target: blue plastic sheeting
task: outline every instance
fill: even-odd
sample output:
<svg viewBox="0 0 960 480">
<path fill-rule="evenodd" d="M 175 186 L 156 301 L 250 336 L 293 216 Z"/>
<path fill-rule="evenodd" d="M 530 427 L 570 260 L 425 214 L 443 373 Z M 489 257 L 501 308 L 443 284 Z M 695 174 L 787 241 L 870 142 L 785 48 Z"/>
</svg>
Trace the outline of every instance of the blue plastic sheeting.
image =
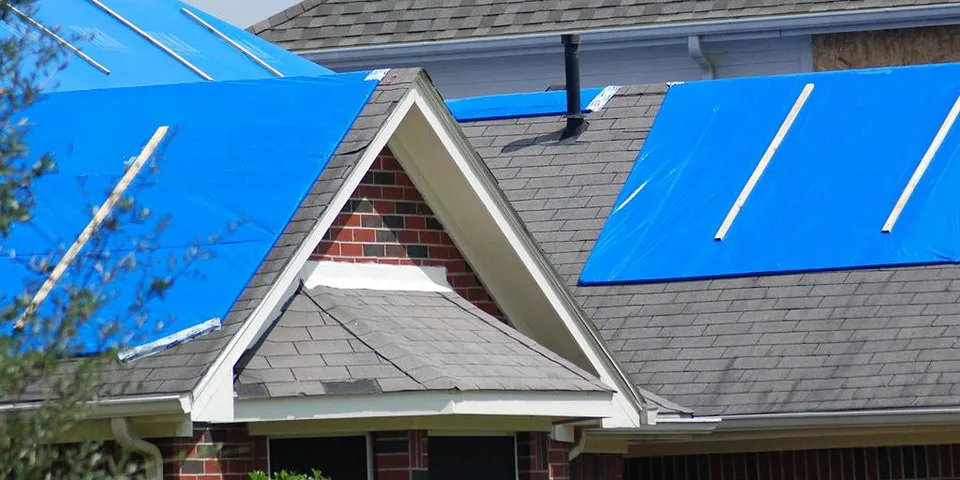
<svg viewBox="0 0 960 480">
<path fill-rule="evenodd" d="M 960 92 L 960 64 L 688 83 L 670 88 L 653 127 L 579 278 L 584 285 L 952 262 L 960 261 L 960 158 L 960 124 L 952 128 L 889 235 L 880 231 Z M 716 233 L 806 83 L 816 86 L 722 242 L 713 239 Z"/>
<path fill-rule="evenodd" d="M 70 245 L 91 219 L 89 204 L 100 204 L 122 175 L 125 162 L 137 155 L 157 128 L 167 124 L 172 130 L 156 155 L 159 171 L 147 178 L 153 184 L 135 195 L 140 206 L 150 207 L 155 219 L 172 219 L 158 242 L 160 249 L 155 264 L 147 263 L 150 275 L 168 273 L 167 254 L 183 254 L 191 243 L 201 239 L 215 258 L 195 262 L 190 275 L 179 277 L 162 302 L 156 300 L 148 306 L 152 323 L 175 315 L 178 320 L 158 330 L 127 325 L 126 334 L 135 335 L 134 347 L 217 317 L 223 318 L 255 272 L 314 183 L 378 83 L 364 80 L 366 73 L 314 77 L 185 84 L 51 94 L 28 112 L 35 126 L 27 139 L 32 152 L 52 152 L 58 161 L 59 173 L 41 179 L 35 186 L 38 205 L 33 223 L 17 226 L 3 249 L 15 249 L 21 259 L 52 250 L 56 244 Z M 20 264 L 4 257 L 0 261 L 0 296 L 23 292 L 25 278 L 34 280 Z M 128 305 L 139 278 L 127 277 L 111 286 L 121 297 L 101 310 L 98 322 L 118 314 Z M 80 340 L 88 351 L 96 350 L 96 321 L 81 331 Z M 234 221 L 241 224 L 235 232 L 211 246 L 206 236 L 221 233 Z M 126 234 L 149 233 L 155 225 L 127 225 Z M 119 251 L 129 250 L 129 244 L 118 242 L 111 246 Z"/>
<path fill-rule="evenodd" d="M 566 91 L 561 91 L 542 92 L 485 96 L 451 100 L 446 101 L 447 106 L 456 120 L 460 122 L 553 115 L 561 115 L 566 113 Z M 588 112 L 587 107 L 591 102 L 603 89 L 598 88 L 581 89 L 581 104 L 583 112 Z"/>
<path fill-rule="evenodd" d="M 59 91 L 195 82 L 206 80 L 88 0 L 43 0 L 38 3 L 36 20 L 48 27 L 56 29 L 82 51 L 111 71 L 106 75 L 76 55 L 68 54 L 68 67 L 54 77 L 53 88 Z M 329 70 L 176 0 L 102 0 L 104 4 L 146 32 L 216 80 L 275 78 L 273 74 L 182 12 L 180 8 L 187 8 L 286 76 L 312 76 L 330 74 Z M 12 16 L 9 24 L 0 24 L 0 34 L 11 35 L 25 32 L 38 36 L 37 30 Z"/>
</svg>

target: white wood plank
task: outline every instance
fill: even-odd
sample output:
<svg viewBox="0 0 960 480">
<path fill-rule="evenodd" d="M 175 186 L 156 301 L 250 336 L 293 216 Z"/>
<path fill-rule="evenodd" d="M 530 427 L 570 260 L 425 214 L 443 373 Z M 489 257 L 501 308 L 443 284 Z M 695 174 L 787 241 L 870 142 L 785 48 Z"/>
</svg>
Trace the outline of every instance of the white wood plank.
<svg viewBox="0 0 960 480">
<path fill-rule="evenodd" d="M 949 132 L 955 122 L 960 111 L 960 95 L 958 97 L 925 153 L 889 215 L 881 230 L 884 233 L 889 233 L 892 229 L 905 206 L 929 165 L 941 146 L 946 136 Z"/>
<path fill-rule="evenodd" d="M 24 313 L 17 321 L 15 327 L 18 331 L 23 328 L 28 317 L 34 314 L 36 310 L 49 294 L 76 256 L 93 235 L 135 178 L 152 155 L 169 130 L 169 126 L 161 126 L 155 132 L 141 152 L 127 169 L 106 200 L 95 213 L 91 220 L 57 264 L 34 296 Z"/>
<path fill-rule="evenodd" d="M 716 233 L 714 239 L 719 241 L 723 239 L 729 230 L 740 211 L 785 137 L 799 113 L 814 89 L 814 83 L 808 83 L 804 87 L 790 111 L 756 167 Z"/>
</svg>

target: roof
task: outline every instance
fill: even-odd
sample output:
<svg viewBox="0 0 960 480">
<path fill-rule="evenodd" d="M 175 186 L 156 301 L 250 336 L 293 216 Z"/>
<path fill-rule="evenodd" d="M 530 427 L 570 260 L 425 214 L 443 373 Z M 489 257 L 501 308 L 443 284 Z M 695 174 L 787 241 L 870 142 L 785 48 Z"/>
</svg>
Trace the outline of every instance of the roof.
<svg viewBox="0 0 960 480">
<path fill-rule="evenodd" d="M 960 363 L 958 359 L 960 266 L 949 265 L 786 274 L 622 285 L 578 286 L 579 275 L 659 113 L 668 86 L 656 85 L 622 88 L 602 110 L 586 115 L 590 126 L 579 137 L 558 141 L 565 120 L 556 116 L 469 122 L 461 124 L 518 212 L 624 369 L 638 386 L 696 411 L 698 415 L 793 412 L 956 405 L 960 386 Z"/>
<path fill-rule="evenodd" d="M 960 188 L 960 180 L 953 165 L 960 136 L 946 135 L 936 142 L 950 111 L 960 92 L 960 63 L 884 69 L 854 70 L 679 84 L 671 88 L 631 172 L 624 185 L 580 277 L 581 284 L 626 283 L 745 275 L 960 262 L 960 245 L 952 221 L 960 216 L 953 192 Z M 896 101 L 897 113 L 892 115 L 889 92 L 926 84 L 924 93 L 906 93 Z M 929 165 L 904 197 L 921 158 L 927 158 Z"/>
<path fill-rule="evenodd" d="M 452 291 L 439 292 L 391 291 L 334 288 L 319 286 L 308 290 L 302 287 L 258 344 L 249 351 L 249 359 L 238 364 L 236 389 L 241 398 L 352 394 L 431 390 L 490 391 L 610 391 L 598 379 L 512 329 Z"/>
<path fill-rule="evenodd" d="M 292 257 L 295 249 L 305 238 L 308 232 L 319 220 L 327 205 L 358 161 L 366 144 L 372 139 L 403 94 L 407 91 L 418 74 L 419 70 L 392 70 L 375 88 L 369 98 L 362 103 L 356 119 L 349 122 L 342 141 L 332 146 L 331 156 L 318 176 L 311 179 L 302 196 L 291 200 L 292 211 L 275 233 L 262 257 L 249 264 L 252 268 L 236 285 L 237 289 L 226 303 L 221 329 L 156 354 L 118 366 L 118 374 L 105 377 L 116 381 L 104 386 L 109 393 L 177 393 L 191 390 L 210 367 L 232 336 L 247 319 Z M 307 79 L 268 80 L 292 87 L 284 90 L 293 94 L 299 88 L 310 88 L 331 80 Z M 275 108 L 282 106 L 283 102 L 277 103 L 284 96 L 268 95 L 261 100 Z M 255 101 L 241 105 L 251 113 L 256 112 Z M 52 96 L 86 96 L 90 93 L 59 93 Z M 314 148 L 320 148 L 313 136 L 307 136 Z M 215 84 L 202 84 L 197 87 L 208 90 Z M 319 98 L 322 88 L 317 88 L 314 95 L 307 96 Z M 178 91 L 185 87 L 157 87 Z M 242 118 L 246 115 L 228 111 L 226 113 Z M 137 94 L 141 89 L 130 89 L 131 94 Z M 329 125 L 330 117 L 322 121 Z M 42 390 L 34 394 L 42 397 Z"/>
<path fill-rule="evenodd" d="M 61 91 L 162 84 L 203 82 L 207 80 L 232 80 L 289 76 L 317 76 L 333 72 L 177 0 L 117 0 L 105 2 L 118 17 L 86 0 L 40 0 L 29 19 L 11 13 L 8 23 L 0 22 L 0 36 L 45 36 L 30 19 L 50 30 L 55 31 L 86 55 L 89 61 L 76 54 L 67 55 L 67 68 L 53 76 L 54 89 Z M 171 50 L 166 52 L 129 26 L 124 24 L 122 19 L 149 33 L 152 39 Z M 260 64 L 242 51 L 248 52 L 264 63 Z M 222 38 L 210 29 L 214 29 L 227 38 Z"/>
<path fill-rule="evenodd" d="M 250 27 L 251 31 L 288 49 L 295 51 L 480 38 L 487 37 L 594 30 L 653 25 L 667 25 L 681 22 L 738 19 L 899 7 L 950 4 L 957 0 L 893 0 L 873 1 L 851 0 L 784 0 L 761 2 L 734 0 L 687 1 L 679 0 L 627 0 L 598 2 L 571 2 L 512 0 L 480 2 L 451 0 L 440 2 L 417 0 L 406 2 L 369 2 L 362 0 L 306 0 Z"/>
</svg>

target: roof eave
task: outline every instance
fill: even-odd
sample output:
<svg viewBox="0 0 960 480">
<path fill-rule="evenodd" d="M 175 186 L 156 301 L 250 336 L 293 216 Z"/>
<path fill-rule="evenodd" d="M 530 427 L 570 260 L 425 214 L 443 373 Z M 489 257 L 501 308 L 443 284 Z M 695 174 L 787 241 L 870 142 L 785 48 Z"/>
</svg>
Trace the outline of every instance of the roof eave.
<svg viewBox="0 0 960 480">
<path fill-rule="evenodd" d="M 235 405 L 235 422 L 260 422 L 296 420 L 328 420 L 345 419 L 465 415 L 535 417 L 550 418 L 558 421 L 571 418 L 604 418 L 614 415 L 615 411 L 611 392 L 591 391 L 572 392 L 514 391 L 422 391 L 418 392 L 398 392 L 373 395 L 341 395 L 248 399 L 237 399 Z"/>
<path fill-rule="evenodd" d="M 91 402 L 92 411 L 88 418 L 93 419 L 123 417 L 177 415 L 189 414 L 192 409 L 191 395 L 187 393 L 180 394 L 150 395 L 134 395 L 104 399 Z M 0 405 L 0 414 L 11 412 L 37 410 L 43 408 L 45 402 L 33 401 L 29 402 L 8 403 Z"/>
<path fill-rule="evenodd" d="M 626 42 L 639 45 L 685 43 L 688 37 L 699 36 L 705 42 L 792 36 L 854 31 L 875 30 L 960 24 L 960 4 L 941 4 L 927 6 L 880 8 L 849 11 L 696 21 L 589 30 L 573 30 L 565 33 L 580 33 L 585 48 L 603 48 L 602 44 L 621 45 Z M 548 48 L 560 49 L 559 32 L 540 33 L 393 44 L 378 44 L 353 47 L 291 50 L 317 62 L 340 62 L 404 58 L 409 59 L 429 56 L 435 59 L 439 55 L 488 55 L 492 52 L 500 52 L 506 48 L 514 54 L 521 51 Z"/>
</svg>

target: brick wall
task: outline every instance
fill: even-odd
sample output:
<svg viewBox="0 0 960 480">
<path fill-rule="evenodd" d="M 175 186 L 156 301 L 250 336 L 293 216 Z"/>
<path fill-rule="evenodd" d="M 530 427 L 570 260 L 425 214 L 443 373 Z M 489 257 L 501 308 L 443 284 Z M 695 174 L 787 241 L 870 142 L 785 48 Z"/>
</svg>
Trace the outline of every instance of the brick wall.
<svg viewBox="0 0 960 480">
<path fill-rule="evenodd" d="M 571 475 L 569 456 L 572 445 L 570 444 L 553 441 L 551 441 L 549 447 L 549 469 L 550 473 L 549 478 L 552 480 L 569 480 Z"/>
<path fill-rule="evenodd" d="M 610 454 L 583 454 L 574 459 L 570 464 L 570 480 L 623 480 L 624 461 L 622 455 Z"/>
<path fill-rule="evenodd" d="M 505 317 L 489 295 L 487 291 L 394 157 L 386 149 L 375 161 L 328 232 L 315 251 L 312 259 L 317 260 L 445 267 L 450 285 L 462 296 L 488 313 L 504 321 Z"/>
<path fill-rule="evenodd" d="M 550 480 L 550 466 L 549 451 L 551 441 L 548 434 L 543 432 L 526 432 L 517 434 L 517 467 L 519 480 Z"/>
<path fill-rule="evenodd" d="M 677 456 L 644 458 L 628 460 L 625 475 L 627 480 L 747 480 L 781 479 L 788 480 L 866 480 L 937 479 L 960 478 L 960 445 L 930 445 L 923 446 L 852 448 L 840 449 Z"/>
<path fill-rule="evenodd" d="M 159 446 L 165 460 L 164 469 L 165 478 L 187 480 L 248 480 L 250 472 L 257 470 L 267 471 L 267 449 L 265 437 L 249 436 L 244 425 L 220 426 L 196 429 L 193 438 L 178 438 L 158 440 L 154 442 Z"/>
<path fill-rule="evenodd" d="M 373 448 L 374 452 L 375 480 L 427 480 L 428 458 L 428 437 L 426 431 L 418 430 L 410 431 L 384 432 L 375 433 L 373 437 L 374 443 Z"/>
</svg>

